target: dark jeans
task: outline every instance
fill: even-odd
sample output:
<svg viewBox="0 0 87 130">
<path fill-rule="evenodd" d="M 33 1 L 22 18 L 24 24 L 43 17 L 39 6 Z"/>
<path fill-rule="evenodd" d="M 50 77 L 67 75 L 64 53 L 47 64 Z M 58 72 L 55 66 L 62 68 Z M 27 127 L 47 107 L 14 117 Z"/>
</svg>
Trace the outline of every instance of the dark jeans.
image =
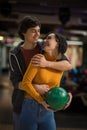
<svg viewBox="0 0 87 130">
<path fill-rule="evenodd" d="M 20 130 L 56 130 L 56 126 L 54 117 L 54 113 L 45 109 L 42 105 L 38 104 L 35 100 L 27 98 L 28 99 L 25 99 L 23 104 L 22 109 L 20 116 Z"/>
</svg>

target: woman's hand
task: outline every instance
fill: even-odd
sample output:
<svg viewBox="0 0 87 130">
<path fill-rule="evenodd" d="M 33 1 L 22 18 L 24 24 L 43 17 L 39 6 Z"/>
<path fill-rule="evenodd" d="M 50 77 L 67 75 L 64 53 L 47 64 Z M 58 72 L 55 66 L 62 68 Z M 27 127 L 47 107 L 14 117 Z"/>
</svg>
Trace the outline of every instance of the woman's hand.
<svg viewBox="0 0 87 130">
<path fill-rule="evenodd" d="M 48 92 L 49 88 L 49 86 L 45 84 L 40 85 L 36 84 L 33 84 L 33 85 L 37 92 L 41 94 L 42 95 L 43 95 Z"/>
<path fill-rule="evenodd" d="M 64 110 L 70 106 L 72 99 L 72 95 L 69 91 L 68 96 L 69 94 L 69 100 L 67 104 L 65 105 Z"/>
</svg>

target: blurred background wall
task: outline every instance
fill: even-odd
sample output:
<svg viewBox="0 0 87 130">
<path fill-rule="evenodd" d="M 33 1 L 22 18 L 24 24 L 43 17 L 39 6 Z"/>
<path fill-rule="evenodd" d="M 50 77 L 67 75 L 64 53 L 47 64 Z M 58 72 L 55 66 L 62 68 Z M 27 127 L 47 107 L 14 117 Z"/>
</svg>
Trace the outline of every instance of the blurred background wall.
<svg viewBox="0 0 87 130">
<path fill-rule="evenodd" d="M 75 112 L 75 115 L 77 112 L 82 113 L 87 113 L 87 0 L 35 0 L 0 0 L 0 124 L 5 124 L 3 123 L 11 124 L 12 122 L 12 108 L 11 99 L 13 88 L 11 83 L 9 79 L 9 69 L 8 58 L 9 51 L 13 48 L 18 45 L 20 39 L 17 33 L 18 24 L 22 17 L 26 15 L 32 15 L 36 16 L 40 20 L 42 25 L 41 30 L 41 34 L 40 39 L 42 39 L 45 35 L 47 33 L 50 31 L 54 30 L 61 34 L 63 34 L 67 40 L 68 44 L 68 48 L 66 54 L 74 68 L 70 71 L 65 72 L 61 82 L 61 86 L 67 89 L 73 93 L 73 100 L 71 106 L 65 111 L 68 112 Z M 87 128 L 84 120 L 83 126 Z M 83 117 L 80 121 L 82 122 Z M 10 130 L 10 128 L 6 128 L 8 129 Z M 2 129 L 1 127 L 0 130 Z"/>
</svg>

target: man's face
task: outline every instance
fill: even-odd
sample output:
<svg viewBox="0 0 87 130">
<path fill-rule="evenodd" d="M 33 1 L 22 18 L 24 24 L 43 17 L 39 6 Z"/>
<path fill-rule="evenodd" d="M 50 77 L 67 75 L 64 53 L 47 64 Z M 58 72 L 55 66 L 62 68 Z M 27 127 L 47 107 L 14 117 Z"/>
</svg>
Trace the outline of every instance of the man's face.
<svg viewBox="0 0 87 130">
<path fill-rule="evenodd" d="M 36 44 L 40 36 L 40 27 L 38 26 L 35 27 L 29 28 L 26 33 L 23 34 L 26 42 L 33 43 L 35 44 L 35 42 Z"/>
</svg>

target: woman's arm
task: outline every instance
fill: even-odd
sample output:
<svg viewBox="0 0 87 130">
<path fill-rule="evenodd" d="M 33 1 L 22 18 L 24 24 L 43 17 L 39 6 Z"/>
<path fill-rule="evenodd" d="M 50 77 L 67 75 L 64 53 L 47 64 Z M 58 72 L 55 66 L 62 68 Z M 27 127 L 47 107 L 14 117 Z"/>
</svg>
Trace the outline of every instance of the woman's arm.
<svg viewBox="0 0 87 130">
<path fill-rule="evenodd" d="M 45 55 L 39 54 L 35 55 L 32 59 L 32 64 L 35 66 L 46 67 L 58 70 L 62 71 L 60 70 L 64 71 L 72 69 L 72 65 L 70 64 L 68 60 L 64 60 L 56 62 L 55 60 L 55 62 L 51 61 L 47 61 L 45 57 L 43 56 Z"/>
<path fill-rule="evenodd" d="M 36 75 L 39 68 L 40 67 L 35 67 L 31 64 L 33 63 L 30 63 L 24 75 L 21 85 L 20 89 L 25 90 L 23 91 L 27 91 L 25 92 L 29 94 L 29 95 L 40 103 L 44 102 L 43 101 L 43 99 L 41 95 L 37 92 L 32 83 L 33 80 L 35 76 Z"/>
</svg>

